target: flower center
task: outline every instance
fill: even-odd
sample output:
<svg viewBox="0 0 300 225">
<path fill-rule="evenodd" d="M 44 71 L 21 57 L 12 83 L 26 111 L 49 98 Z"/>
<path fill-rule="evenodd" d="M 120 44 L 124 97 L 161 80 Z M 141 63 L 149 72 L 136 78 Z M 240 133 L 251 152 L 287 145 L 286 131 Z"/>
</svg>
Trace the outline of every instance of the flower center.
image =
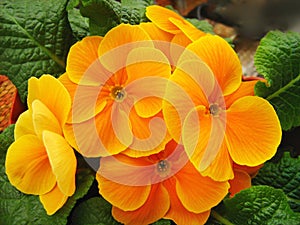
<svg viewBox="0 0 300 225">
<path fill-rule="evenodd" d="M 126 91 L 122 88 L 124 87 L 116 86 L 118 87 L 114 87 L 111 91 L 112 97 L 113 97 L 115 101 L 120 102 L 121 102 L 125 99 L 126 95 Z"/>
<path fill-rule="evenodd" d="M 212 104 L 209 106 L 209 111 L 212 116 L 218 116 L 222 110 L 221 106 L 220 108 L 219 105 L 216 103 Z"/>
<path fill-rule="evenodd" d="M 168 176 L 168 175 L 170 171 L 170 165 L 168 161 L 166 160 L 161 160 L 157 163 L 157 167 L 156 168 L 158 173 L 161 177 L 165 177 Z"/>
</svg>

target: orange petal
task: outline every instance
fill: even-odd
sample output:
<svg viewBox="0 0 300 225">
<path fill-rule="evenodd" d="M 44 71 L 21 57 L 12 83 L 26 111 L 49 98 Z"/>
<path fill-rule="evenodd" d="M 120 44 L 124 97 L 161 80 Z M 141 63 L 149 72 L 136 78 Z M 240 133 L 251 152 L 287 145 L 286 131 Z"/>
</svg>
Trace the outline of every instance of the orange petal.
<svg viewBox="0 0 300 225">
<path fill-rule="evenodd" d="M 169 18 L 169 20 L 183 32 L 191 41 L 195 41 L 202 37 L 206 35 L 207 34 L 199 30 L 190 23 L 188 21 L 180 19 L 173 18 Z"/>
<path fill-rule="evenodd" d="M 44 207 L 48 215 L 52 215 L 63 206 L 66 202 L 68 198 L 68 197 L 63 194 L 60 190 L 57 185 L 51 190 L 51 191 L 45 194 L 41 195 L 40 196 L 40 200 Z"/>
<path fill-rule="evenodd" d="M 264 165 L 265 164 L 261 164 L 259 165 L 254 167 L 244 166 L 239 165 L 234 163 L 233 166 L 234 166 L 234 170 L 240 170 L 244 171 L 250 175 L 252 177 L 256 176 L 259 171 Z"/>
<path fill-rule="evenodd" d="M 187 210 L 182 204 L 177 195 L 177 193 L 175 188 L 175 184 L 174 182 L 170 184 L 172 185 L 168 185 L 168 190 L 171 202 L 171 206 L 169 210 L 165 216 L 163 217 L 166 219 L 170 219 L 174 221 L 177 225 L 185 225 L 189 224 L 190 225 L 194 225 L 205 224 L 205 223 L 209 217 L 210 213 L 210 211 L 208 211 L 200 213 L 194 213 Z"/>
<path fill-rule="evenodd" d="M 246 171 L 234 169 L 234 178 L 233 180 L 229 180 L 230 187 L 229 191 L 230 193 L 230 197 L 232 197 L 237 193 L 244 189 L 252 187 L 251 186 L 251 178 L 248 173 L 244 172 Z"/>
<path fill-rule="evenodd" d="M 101 63 L 110 71 L 114 73 L 119 70 L 126 66 L 126 59 L 128 54 L 131 50 L 135 48 L 146 47 L 155 47 L 149 36 L 140 26 L 136 25 L 124 24 L 120 24 L 112 29 L 106 34 L 101 43 L 98 50 L 98 55 L 99 53 Z"/>
<path fill-rule="evenodd" d="M 133 142 L 128 149 L 122 153 L 132 157 L 137 157 L 146 156 L 157 153 L 165 149 L 165 145 L 169 142 L 171 138 L 168 132 L 161 113 L 149 118 L 142 118 L 133 110 L 130 114 L 130 119 L 132 126 L 132 130 L 134 137 Z"/>
<path fill-rule="evenodd" d="M 6 173 L 11 184 L 24 193 L 29 194 L 33 194 L 37 195 L 44 194 L 48 192 L 53 188 L 56 183 L 56 178 L 52 171 L 45 148 L 41 142 L 36 136 L 30 134 L 28 135 L 24 135 L 19 138 L 10 146 L 7 152 L 6 159 L 5 163 Z"/>
<path fill-rule="evenodd" d="M 242 77 L 242 68 L 239 60 L 237 55 L 230 45 L 226 41 L 220 37 L 211 35 L 207 35 L 189 45 L 187 48 L 186 54 L 183 54 L 179 61 L 189 60 L 192 56 L 191 52 L 195 53 L 209 66 L 216 78 L 225 96 L 232 93 L 240 86 Z"/>
<path fill-rule="evenodd" d="M 224 97 L 226 103 L 226 107 L 228 108 L 237 100 L 242 97 L 247 96 L 254 96 L 254 88 L 258 80 L 254 80 L 252 81 L 243 81 L 240 86 L 236 91 L 231 94 Z"/>
<path fill-rule="evenodd" d="M 71 81 L 77 84 L 94 85 L 98 85 L 97 76 L 97 72 L 90 75 L 86 75 L 87 71 L 91 72 L 91 66 L 95 67 L 97 63 L 98 59 L 98 48 L 103 38 L 99 36 L 89 36 L 91 37 L 86 37 L 72 46 L 70 49 L 67 59 L 66 71 Z"/>
<path fill-rule="evenodd" d="M 113 207 L 112 214 L 116 220 L 120 222 L 125 224 L 138 225 L 146 225 L 151 224 L 162 218 L 166 213 L 170 206 L 170 202 L 167 190 L 161 185 L 157 184 L 158 185 L 152 185 L 150 194 L 147 200 L 141 207 L 136 210 L 132 211 L 124 211 L 116 207 Z"/>
<path fill-rule="evenodd" d="M 36 135 L 35 134 L 35 132 L 32 120 L 32 113 L 30 110 L 26 110 L 28 111 L 23 112 L 19 117 L 15 125 L 14 134 L 14 136 L 15 140 L 16 140 L 22 136 L 28 134 Z"/>
<path fill-rule="evenodd" d="M 73 195 L 75 191 L 75 177 L 77 162 L 73 149 L 69 145 L 63 137 L 55 133 L 48 131 L 43 131 L 43 141 L 46 148 L 49 159 L 52 169 L 52 170 L 56 177 L 58 187 L 64 195 L 69 196 Z"/>
<path fill-rule="evenodd" d="M 176 13 L 175 12 L 163 7 L 155 5 L 151 5 L 153 6 L 148 6 L 146 9 L 146 16 L 157 26 L 161 29 L 165 31 L 170 33 L 175 34 L 180 32 L 179 28 L 170 21 L 169 18 L 174 18 L 178 20 L 184 21 L 184 18 L 179 15 Z"/>
<path fill-rule="evenodd" d="M 178 60 L 184 51 L 186 46 L 193 42 L 183 33 L 179 33 L 175 35 L 174 36 L 171 42 L 170 53 L 170 57 L 172 60 L 172 65 L 178 65 Z"/>
<path fill-rule="evenodd" d="M 99 192 L 104 198 L 114 206 L 119 208 L 125 211 L 132 211 L 137 209 L 144 205 L 150 193 L 151 189 L 151 185 L 143 186 L 132 186 L 124 185 L 117 183 L 111 181 L 103 177 L 97 173 L 96 178 L 98 182 Z"/>
<path fill-rule="evenodd" d="M 185 208 L 189 211 L 195 213 L 199 213 L 207 211 L 221 202 L 228 192 L 229 186 L 228 182 L 217 182 L 213 180 L 208 177 L 204 177 L 196 170 L 192 164 L 188 162 L 175 176 L 177 181 L 176 184 L 176 190 L 178 197 Z M 198 187 L 195 191 L 190 191 L 196 187 Z"/>
<path fill-rule="evenodd" d="M 279 120 L 275 111 L 271 104 L 266 100 L 262 98 L 254 96 L 246 96 L 235 101 L 227 111 L 227 121 L 226 140 L 229 152 L 234 162 L 241 165 L 256 166 L 263 163 L 272 157 L 273 157 L 281 140 L 281 129 Z M 253 121 L 250 127 L 249 125 L 249 121 Z"/>
<path fill-rule="evenodd" d="M 65 88 L 62 83 L 60 83 L 57 79 L 50 75 L 44 75 L 38 79 L 32 76 L 28 81 L 28 96 L 27 101 L 30 111 L 32 107 L 32 102 L 37 99 L 41 101 L 55 116 L 57 118 L 61 125 L 65 123 L 68 117 L 70 111 L 71 105 L 71 99 L 69 94 Z"/>
<path fill-rule="evenodd" d="M 37 136 L 41 139 L 42 139 L 42 132 L 46 130 L 51 131 L 60 135 L 62 135 L 62 130 L 58 120 L 56 118 L 53 114 L 42 102 L 38 100 L 34 100 L 32 104 L 32 115 L 34 128 Z"/>
<path fill-rule="evenodd" d="M 154 23 L 150 22 L 144 22 L 139 24 L 139 26 L 149 35 L 152 40 L 156 40 L 170 42 L 173 37 L 173 35 L 158 28 Z M 154 42 L 154 44 L 156 43 L 158 42 Z"/>
</svg>

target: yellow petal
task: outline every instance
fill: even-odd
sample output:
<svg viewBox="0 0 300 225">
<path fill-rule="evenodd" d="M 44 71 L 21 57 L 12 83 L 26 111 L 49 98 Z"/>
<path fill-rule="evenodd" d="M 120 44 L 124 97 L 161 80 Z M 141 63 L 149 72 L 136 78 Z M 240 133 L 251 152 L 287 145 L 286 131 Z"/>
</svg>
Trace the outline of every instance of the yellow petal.
<svg viewBox="0 0 300 225">
<path fill-rule="evenodd" d="M 41 139 L 42 139 L 42 132 L 46 130 L 51 131 L 60 135 L 62 135 L 62 130 L 58 120 L 56 118 L 53 114 L 42 102 L 38 100 L 34 100 L 32 104 L 32 115 L 34 128 L 37 136 Z"/>
<path fill-rule="evenodd" d="M 170 202 L 167 190 L 163 186 L 158 184 L 159 185 L 152 185 L 150 194 L 147 200 L 141 207 L 136 210 L 132 211 L 123 211 L 116 207 L 113 207 L 112 214 L 116 220 L 120 222 L 125 224 L 138 225 L 146 225 L 151 224 L 162 218 L 168 210 L 170 206 Z"/>
<path fill-rule="evenodd" d="M 226 107 L 228 108 L 237 100 L 242 97 L 247 96 L 254 96 L 254 88 L 258 80 L 254 80 L 252 81 L 243 81 L 240 86 L 236 91 L 229 95 L 224 97 L 226 103 Z"/>
<path fill-rule="evenodd" d="M 229 186 L 228 182 L 217 182 L 213 180 L 208 177 L 204 177 L 196 170 L 192 164 L 188 162 L 175 176 L 177 181 L 176 184 L 176 191 L 181 202 L 186 209 L 191 212 L 198 213 L 204 212 L 209 210 L 213 207 L 220 203 L 227 194 L 228 192 Z M 190 191 L 196 188 L 197 187 L 195 191 Z"/>
<path fill-rule="evenodd" d="M 190 23 L 188 21 L 180 19 L 173 18 L 169 18 L 169 20 L 183 32 L 191 41 L 195 41 L 202 37 L 206 35 L 205 33 L 199 30 Z"/>
<path fill-rule="evenodd" d="M 62 125 L 66 122 L 71 106 L 71 99 L 68 92 L 65 88 L 62 83 L 60 83 L 57 79 L 50 75 L 44 75 L 38 79 L 33 77 L 28 80 L 28 97 L 27 101 L 30 111 L 32 107 L 32 102 L 37 99 L 41 101 L 55 116 Z"/>
<path fill-rule="evenodd" d="M 77 163 L 75 155 L 73 150 L 66 141 L 63 137 L 55 133 L 48 131 L 43 131 L 43 141 L 46 148 L 49 159 L 53 172 L 56 176 L 57 184 L 59 188 L 64 195 L 69 196 L 73 195 L 75 191 L 75 176 Z"/>
<path fill-rule="evenodd" d="M 172 64 L 173 65 L 178 65 L 178 61 L 183 52 L 184 52 L 186 46 L 187 47 L 192 41 L 183 33 L 179 33 L 175 35 L 174 36 L 171 42 L 170 51 L 170 56 Z"/>
<path fill-rule="evenodd" d="M 142 28 L 137 25 L 121 24 L 111 29 L 107 34 L 106 34 L 101 43 L 99 47 L 98 52 L 101 62 L 104 66 L 106 68 L 113 73 L 125 67 L 126 63 L 126 59 L 128 54 L 131 50 L 135 48 L 146 47 L 155 47 L 149 36 Z"/>
<path fill-rule="evenodd" d="M 102 40 L 102 37 L 96 36 L 89 36 L 91 37 L 86 37 L 72 46 L 70 49 L 67 59 L 67 63 L 66 70 L 69 77 L 71 81 L 77 84 L 88 85 L 99 85 L 97 77 L 101 71 L 101 66 L 99 66 L 98 53 L 98 48 Z M 96 68 L 99 68 L 98 72 Z M 93 73 L 90 72 L 93 71 Z"/>
<path fill-rule="evenodd" d="M 28 134 L 36 135 L 35 134 L 35 132 L 32 120 L 32 112 L 28 110 L 27 110 L 21 114 L 18 118 L 17 123 L 16 121 L 14 132 L 14 136 L 15 140 L 16 140 L 22 136 Z"/>
<path fill-rule="evenodd" d="M 66 202 L 68 198 L 68 197 L 63 194 L 60 190 L 57 185 L 51 190 L 51 191 L 45 194 L 39 196 L 40 200 L 44 207 L 48 215 L 52 215 L 63 206 Z"/>
<path fill-rule="evenodd" d="M 111 181 L 103 177 L 97 173 L 96 178 L 98 182 L 99 192 L 104 198 L 114 206 L 119 208 L 125 211 L 132 211 L 137 209 L 143 205 L 145 204 L 149 195 L 151 190 L 151 186 L 150 185 L 144 186 L 130 186 L 117 183 Z"/>
<path fill-rule="evenodd" d="M 36 136 L 28 134 L 30 135 L 24 135 L 19 138 L 10 146 L 7 152 L 5 165 L 6 173 L 11 184 L 24 193 L 29 194 L 33 194 L 37 195 L 44 194 L 48 192 L 53 188 L 56 183 L 56 178 L 52 171 L 48 158 L 47 153 L 44 147 L 42 142 Z"/>
<path fill-rule="evenodd" d="M 189 60 L 193 56 L 190 52 L 194 53 L 209 66 L 216 78 L 224 95 L 227 95 L 232 93 L 240 86 L 242 77 L 242 68 L 239 60 L 237 55 L 230 45 L 226 41 L 220 37 L 211 35 L 207 35 L 194 42 L 187 47 L 187 51 L 181 57 L 179 61 Z"/>
<path fill-rule="evenodd" d="M 227 111 L 227 132 L 226 130 L 227 145 L 231 156 L 234 162 L 241 165 L 256 166 L 263 163 L 273 157 L 281 140 L 281 129 L 279 120 L 275 111 L 271 104 L 266 100 L 262 98 L 254 96 L 246 96 L 235 101 Z M 251 122 L 251 126 L 249 126 L 249 122 Z"/>
<path fill-rule="evenodd" d="M 149 35 L 152 40 L 157 40 L 166 42 L 170 42 L 173 37 L 173 35 L 158 28 L 154 23 L 148 22 L 144 22 L 139 24 L 139 26 Z M 154 44 L 158 43 L 160 42 L 154 42 Z"/>
<path fill-rule="evenodd" d="M 205 224 L 209 216 L 210 212 L 211 211 L 208 211 L 200 213 L 194 213 L 187 210 L 182 204 L 177 195 L 177 193 L 175 187 L 175 181 L 168 185 L 167 187 L 167 191 L 168 190 L 171 202 L 171 206 L 169 210 L 165 216 L 163 217 L 166 219 L 170 219 L 174 221 L 177 225 L 185 225 L 189 224 L 190 225 L 194 225 Z"/>
<path fill-rule="evenodd" d="M 169 18 L 174 18 L 181 21 L 185 21 L 183 20 L 185 19 L 176 13 L 175 12 L 163 7 L 155 5 L 151 5 L 153 6 L 148 6 L 146 9 L 146 16 L 157 26 L 161 29 L 165 31 L 170 33 L 175 34 L 180 32 L 179 28 L 170 21 Z"/>
<path fill-rule="evenodd" d="M 229 193 L 230 191 L 230 196 L 232 197 L 237 193 L 244 189 L 252 187 L 251 186 L 251 178 L 248 173 L 242 170 L 234 169 L 234 178 L 233 180 L 229 180 L 230 186 Z"/>
</svg>

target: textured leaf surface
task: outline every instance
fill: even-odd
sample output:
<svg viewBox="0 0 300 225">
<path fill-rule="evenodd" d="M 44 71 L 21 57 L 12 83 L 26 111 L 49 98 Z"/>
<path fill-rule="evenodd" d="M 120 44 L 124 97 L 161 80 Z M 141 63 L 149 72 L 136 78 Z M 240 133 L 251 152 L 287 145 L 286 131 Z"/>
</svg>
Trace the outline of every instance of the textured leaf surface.
<svg viewBox="0 0 300 225">
<path fill-rule="evenodd" d="M 68 0 L 51 0 L 47 1 L 29 0 L 1 0 L 0 5 L 0 59 L 1 63 L 0 68 L 0 74 L 8 75 L 18 89 L 23 102 L 25 102 L 27 90 L 27 81 L 29 77 L 34 76 L 38 77 L 46 73 L 55 75 L 64 72 L 65 60 L 72 38 L 72 34 L 69 25 L 65 8 Z"/>
<path fill-rule="evenodd" d="M 253 186 L 253 187 L 242 191 L 235 195 L 233 198 L 224 200 L 223 213 L 224 217 L 228 219 L 231 223 L 236 224 L 267 225 L 284 225 L 299 224 L 300 218 L 300 214 L 292 211 L 283 192 L 283 191 L 271 187 L 265 186 Z"/>
<path fill-rule="evenodd" d="M 89 35 L 89 22 L 88 18 L 84 17 L 80 14 L 80 10 L 76 8 L 72 8 L 68 10 L 68 17 L 70 24 L 74 37 L 76 37 L 77 40 L 80 40 L 85 37 Z"/>
<path fill-rule="evenodd" d="M 283 130 L 287 130 L 300 125 L 300 34 L 291 32 L 287 33 L 283 33 L 278 31 L 274 31 L 268 33 L 261 41 L 254 58 L 257 71 L 265 77 L 267 81 L 267 84 L 261 82 L 257 83 L 255 90 L 256 94 L 267 99 L 274 107 L 278 115 Z"/>
<path fill-rule="evenodd" d="M 76 200 L 82 198 L 86 194 L 94 179 L 94 175 L 89 169 L 81 169 L 77 176 L 76 192 L 73 196 L 69 198 L 67 202 L 62 209 L 52 216 L 48 216 L 39 200 L 39 196 L 27 195 L 20 192 L 10 184 L 5 173 L 5 159 L 6 151 L 10 144 L 14 141 L 13 134 L 14 126 L 12 125 L 0 134 L 0 187 L 0 224 L 7 225 L 31 225 L 48 224 L 63 225 L 67 224 L 67 217 L 74 206 L 76 202 Z"/>
<path fill-rule="evenodd" d="M 267 185 L 271 186 L 275 188 L 282 189 L 288 197 L 288 201 L 291 207 L 295 211 L 300 212 L 300 158 L 291 158 L 289 153 L 287 151 L 282 158 L 277 162 L 269 162 L 265 163 L 264 167 L 260 170 L 258 174 L 253 180 L 253 184 L 262 185 Z"/>
</svg>

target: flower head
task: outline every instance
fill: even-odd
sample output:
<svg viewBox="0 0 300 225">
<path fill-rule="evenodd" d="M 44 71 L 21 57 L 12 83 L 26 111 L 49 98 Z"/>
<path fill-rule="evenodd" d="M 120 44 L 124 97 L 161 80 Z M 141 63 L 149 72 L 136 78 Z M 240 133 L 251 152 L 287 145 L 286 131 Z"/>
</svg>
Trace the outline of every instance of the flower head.
<svg viewBox="0 0 300 225">
<path fill-rule="evenodd" d="M 28 110 L 21 114 L 15 125 L 15 142 L 9 147 L 6 158 L 6 172 L 10 182 L 19 190 L 27 194 L 40 195 L 40 200 L 49 215 L 54 213 L 63 206 L 69 196 L 74 195 L 75 187 L 76 158 L 73 150 L 66 141 L 63 135 L 62 126 L 66 121 L 71 105 L 71 101 L 68 93 L 61 83 L 53 77 L 49 75 L 43 75 L 40 79 L 34 78 L 29 78 L 28 93 Z"/>
<path fill-rule="evenodd" d="M 195 167 L 204 175 L 220 181 L 225 181 L 234 177 L 232 166 L 233 162 L 240 165 L 255 166 L 262 164 L 274 155 L 280 142 L 281 136 L 281 127 L 275 111 L 268 101 L 253 95 L 255 81 L 241 82 L 242 76 L 241 66 L 237 56 L 231 47 L 220 37 L 210 35 L 201 38 L 189 45 L 179 60 L 179 68 L 175 70 L 170 80 L 184 89 L 194 104 L 187 105 L 185 100 L 178 96 L 177 102 L 185 106 L 185 121 L 180 121 L 176 115 L 175 109 L 168 103 L 164 104 L 164 116 L 172 137 L 182 142 Z M 167 89 L 167 95 L 173 92 L 171 84 Z"/>
<path fill-rule="evenodd" d="M 168 79 L 171 73 L 171 69 L 168 59 L 160 50 L 156 49 L 148 34 L 139 26 L 122 24 L 110 30 L 104 37 L 87 37 L 72 46 L 68 56 L 66 72 L 60 79 L 72 96 L 72 108 L 65 131 L 68 140 L 83 156 L 105 156 L 119 153 L 126 150 L 125 154 L 135 156 L 147 155 L 159 152 L 170 139 L 163 122 L 161 113 L 162 105 L 162 99 Z"/>
<path fill-rule="evenodd" d="M 147 157 L 131 158 L 121 154 L 102 158 L 100 162 L 100 168 L 97 174 L 96 178 L 98 182 L 100 194 L 113 205 L 112 213 L 115 219 L 125 224 L 129 224 L 144 225 L 152 223 L 162 218 L 172 219 L 177 225 L 192 224 L 204 224 L 209 215 L 210 209 L 219 203 L 225 196 L 228 192 L 229 184 L 226 182 L 217 182 L 208 177 L 203 177 L 189 161 L 182 145 L 177 145 L 175 141 L 171 140 L 166 146 L 164 151 Z"/>
</svg>

